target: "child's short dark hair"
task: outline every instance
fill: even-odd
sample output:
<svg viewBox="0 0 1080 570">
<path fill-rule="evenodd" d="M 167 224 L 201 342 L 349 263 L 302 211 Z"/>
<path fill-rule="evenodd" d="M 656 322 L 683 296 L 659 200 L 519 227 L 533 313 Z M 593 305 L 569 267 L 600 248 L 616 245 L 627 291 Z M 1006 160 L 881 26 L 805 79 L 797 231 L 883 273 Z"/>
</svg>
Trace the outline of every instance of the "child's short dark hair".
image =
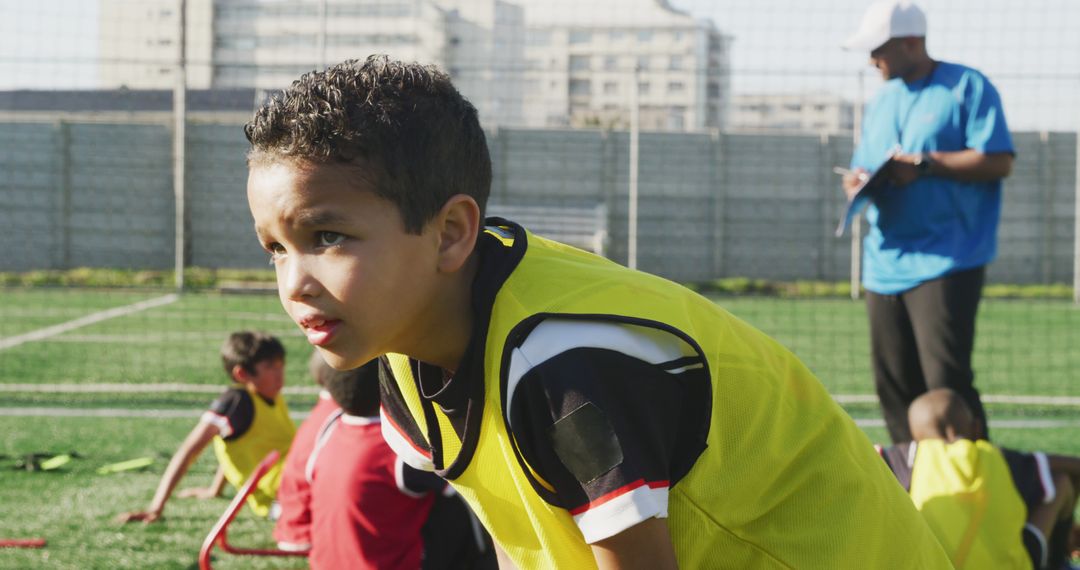
<svg viewBox="0 0 1080 570">
<path fill-rule="evenodd" d="M 379 383 L 379 364 L 377 358 L 358 368 L 346 371 L 337 371 L 325 365 L 328 370 L 326 374 L 324 387 L 331 395 L 345 413 L 355 416 L 373 416 L 378 414 L 380 402 Z"/>
<path fill-rule="evenodd" d="M 232 376 L 233 368 L 238 365 L 249 374 L 255 374 L 255 366 L 259 362 L 285 358 L 285 349 L 278 339 L 265 333 L 249 331 L 240 331 L 230 334 L 222 346 L 221 351 L 222 364 L 227 375 Z"/>
<path fill-rule="evenodd" d="M 476 110 L 453 86 L 449 76 L 432 66 L 390 60 L 387 56 L 371 56 L 365 61 L 349 60 L 320 71 L 305 73 L 286 90 L 266 101 L 243 130 L 252 147 L 248 156 L 249 164 L 288 160 L 318 164 L 335 163 L 355 165 L 373 176 L 375 194 L 393 202 L 401 213 L 406 231 L 418 234 L 453 194 L 470 195 L 484 213 L 492 178 L 490 156 Z"/>
</svg>

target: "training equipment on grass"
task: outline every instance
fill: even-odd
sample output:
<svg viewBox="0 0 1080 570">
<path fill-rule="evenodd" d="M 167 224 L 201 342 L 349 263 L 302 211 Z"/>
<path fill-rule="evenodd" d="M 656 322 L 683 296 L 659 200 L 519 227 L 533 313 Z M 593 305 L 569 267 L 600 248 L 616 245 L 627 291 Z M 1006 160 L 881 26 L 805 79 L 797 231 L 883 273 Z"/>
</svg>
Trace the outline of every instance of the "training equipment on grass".
<svg viewBox="0 0 1080 570">
<path fill-rule="evenodd" d="M 244 505 L 247 498 L 254 490 L 259 481 L 279 459 L 280 455 L 279 451 L 273 450 L 259 463 L 249 478 L 239 490 L 223 514 L 214 525 L 204 541 L 198 559 L 200 570 L 211 570 L 210 555 L 215 545 L 220 546 L 223 551 L 237 555 L 266 556 L 307 556 L 307 551 L 290 551 L 275 549 L 255 549 L 239 548 L 229 544 L 226 535 L 228 525 L 232 522 Z"/>
<path fill-rule="evenodd" d="M 24 454 L 16 458 L 11 468 L 18 471 L 50 471 L 55 470 L 67 464 L 73 459 L 84 457 L 76 451 L 71 452 L 58 454 L 51 452 L 36 452 Z M 12 459 L 12 456 L 0 455 L 0 460 L 5 460 Z"/>
<path fill-rule="evenodd" d="M 140 469 L 152 465 L 155 461 L 155 457 L 143 457 L 105 465 L 97 469 L 97 473 L 101 475 L 110 474 Z"/>
<path fill-rule="evenodd" d="M 0 548 L 42 548 L 46 546 L 46 540 L 43 538 L 32 538 L 30 539 L 0 539 Z"/>
<path fill-rule="evenodd" d="M 72 457 L 70 454 L 61 454 L 42 461 L 41 460 L 40 467 L 41 471 L 49 471 L 57 469 L 67 464 L 71 461 Z"/>
</svg>

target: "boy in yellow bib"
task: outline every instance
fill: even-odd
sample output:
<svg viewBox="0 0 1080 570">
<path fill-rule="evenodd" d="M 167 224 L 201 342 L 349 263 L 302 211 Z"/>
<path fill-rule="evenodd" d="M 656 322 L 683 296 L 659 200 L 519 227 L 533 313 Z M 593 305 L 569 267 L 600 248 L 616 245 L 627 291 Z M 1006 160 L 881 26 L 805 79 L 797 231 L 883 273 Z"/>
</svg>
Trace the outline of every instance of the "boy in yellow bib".
<svg viewBox="0 0 1080 570">
<path fill-rule="evenodd" d="M 181 496 L 208 498 L 218 496 L 226 480 L 237 489 L 241 486 L 259 463 L 271 450 L 278 450 L 282 458 L 261 480 L 246 502 L 260 516 L 269 516 L 280 479 L 281 468 L 296 430 L 283 397 L 285 351 L 279 340 L 265 333 L 233 332 L 222 346 L 221 355 L 224 369 L 235 384 L 214 401 L 185 439 L 169 463 L 148 510 L 122 514 L 119 520 L 153 522 L 160 518 L 165 504 L 189 467 L 211 442 L 220 467 L 210 488 L 182 491 Z"/>
<path fill-rule="evenodd" d="M 260 109 L 245 130 L 251 146 L 248 198 L 260 240 L 273 259 L 282 305 L 333 367 L 348 370 L 382 354 L 382 434 L 406 463 L 444 476 L 470 504 L 510 560 L 520 569 L 709 568 L 950 568 L 948 559 L 866 438 L 800 361 L 774 341 L 697 294 L 675 284 L 534 235 L 509 220 L 482 218 L 491 183 L 491 162 L 476 111 L 435 68 L 374 57 L 305 75 Z"/>
<path fill-rule="evenodd" d="M 915 441 L 882 449 L 882 456 L 905 488 L 958 569 L 1061 569 L 1065 561 L 1076 502 L 1076 483 L 1080 475 L 1080 458 L 1049 455 L 1039 452 L 1025 453 L 997 447 L 980 437 L 983 431 L 964 399 L 951 389 L 934 389 L 917 398 L 909 409 L 908 418 Z"/>
</svg>

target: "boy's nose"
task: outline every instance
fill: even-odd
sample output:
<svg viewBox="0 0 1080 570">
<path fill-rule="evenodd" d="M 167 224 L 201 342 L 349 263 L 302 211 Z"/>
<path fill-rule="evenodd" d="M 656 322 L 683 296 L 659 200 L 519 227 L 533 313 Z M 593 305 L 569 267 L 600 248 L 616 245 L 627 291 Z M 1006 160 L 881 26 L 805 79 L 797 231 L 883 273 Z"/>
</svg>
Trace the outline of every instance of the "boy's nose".
<svg viewBox="0 0 1080 570">
<path fill-rule="evenodd" d="M 298 300 L 316 296 L 320 290 L 318 282 L 314 277 L 303 256 L 291 256 L 285 263 L 284 271 L 278 274 L 279 281 L 278 286 L 283 296 L 291 300 Z"/>
</svg>

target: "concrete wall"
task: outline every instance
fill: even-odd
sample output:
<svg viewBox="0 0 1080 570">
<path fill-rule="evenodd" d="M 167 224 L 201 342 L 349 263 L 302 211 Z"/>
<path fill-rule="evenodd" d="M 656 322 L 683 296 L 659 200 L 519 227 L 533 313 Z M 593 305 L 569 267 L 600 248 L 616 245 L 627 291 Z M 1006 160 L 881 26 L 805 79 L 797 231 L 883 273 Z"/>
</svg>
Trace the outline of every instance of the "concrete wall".
<svg viewBox="0 0 1080 570">
<path fill-rule="evenodd" d="M 850 264 L 850 239 L 831 236 L 843 204 L 832 166 L 847 164 L 852 146 L 847 136 L 644 133 L 641 140 L 638 267 L 680 281 L 734 276 L 771 279 L 847 280 Z M 3 123 L 0 132 L 0 272 L 87 266 L 161 269 L 173 266 L 173 206 L 170 132 L 165 125 L 103 124 L 56 121 L 52 123 Z M 628 136 L 621 132 L 504 129 L 488 134 L 494 166 L 493 199 L 506 204 L 608 204 L 609 256 L 626 260 Z M 1016 283 L 1072 282 L 1077 151 L 1075 134 L 1015 133 L 1018 156 L 1013 175 L 1007 181 L 998 261 L 991 267 L 990 281 Z M 239 124 L 190 124 L 187 154 L 188 264 L 205 267 L 260 267 L 267 261 L 257 243 L 246 204 L 244 154 L 248 148 Z"/>
</svg>

